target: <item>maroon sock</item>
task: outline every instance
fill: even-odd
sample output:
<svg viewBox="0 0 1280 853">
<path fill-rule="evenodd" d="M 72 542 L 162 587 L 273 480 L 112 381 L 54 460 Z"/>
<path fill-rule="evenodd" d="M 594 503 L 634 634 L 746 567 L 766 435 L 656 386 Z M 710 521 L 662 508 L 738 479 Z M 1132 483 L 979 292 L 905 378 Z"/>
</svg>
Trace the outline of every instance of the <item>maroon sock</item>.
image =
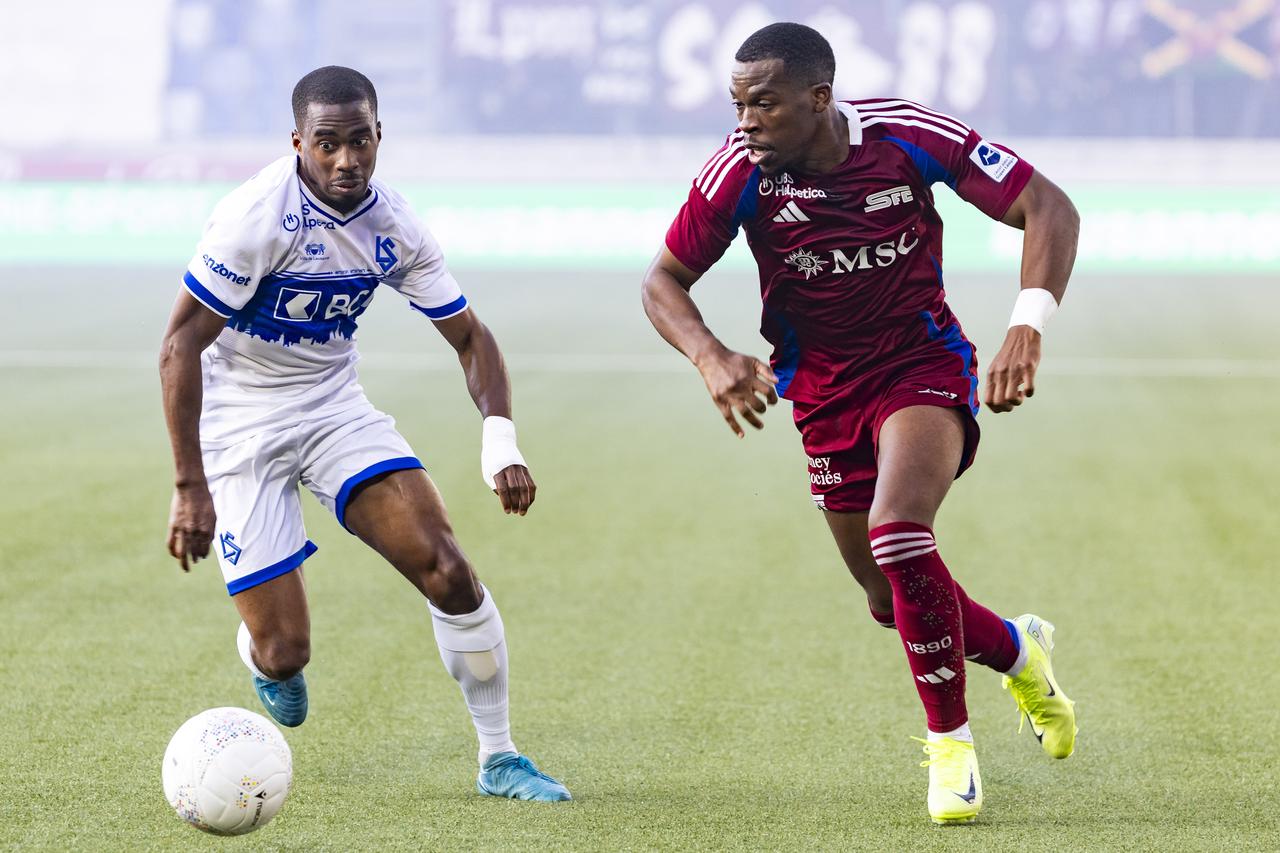
<svg viewBox="0 0 1280 853">
<path fill-rule="evenodd" d="M 892 587 L 894 616 L 926 714 L 929 731 L 949 732 L 968 721 L 965 697 L 964 640 L 960 605 L 953 580 L 938 553 L 932 532 L 928 527 L 910 522 L 891 522 L 868 532 L 873 555 Z"/>
<path fill-rule="evenodd" d="M 971 600 L 959 584 L 954 582 L 955 592 L 961 609 L 964 639 L 964 649 L 967 659 L 1003 673 L 1010 669 L 1018 659 L 1019 647 L 1015 643 L 1009 627 L 1009 623 L 987 608 Z"/>
<path fill-rule="evenodd" d="M 882 627 L 890 629 L 896 629 L 894 614 L 892 608 L 886 612 L 882 612 L 877 610 L 868 603 L 869 611 L 874 621 Z"/>
</svg>

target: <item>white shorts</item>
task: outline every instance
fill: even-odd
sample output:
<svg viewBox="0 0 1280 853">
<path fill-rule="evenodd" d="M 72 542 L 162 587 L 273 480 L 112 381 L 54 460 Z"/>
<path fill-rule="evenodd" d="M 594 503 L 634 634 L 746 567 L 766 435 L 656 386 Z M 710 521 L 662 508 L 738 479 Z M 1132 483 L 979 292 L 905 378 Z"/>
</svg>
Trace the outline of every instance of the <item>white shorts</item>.
<svg viewBox="0 0 1280 853">
<path fill-rule="evenodd" d="M 338 414 L 308 419 L 265 431 L 232 446 L 203 448 L 202 457 L 217 516 L 214 546 L 229 593 L 233 595 L 284 574 L 300 566 L 318 547 L 306 538 L 298 485 L 305 485 L 345 528 L 346 504 L 357 485 L 385 472 L 424 467 L 395 427 L 394 420 L 361 398 L 359 404 Z"/>
</svg>

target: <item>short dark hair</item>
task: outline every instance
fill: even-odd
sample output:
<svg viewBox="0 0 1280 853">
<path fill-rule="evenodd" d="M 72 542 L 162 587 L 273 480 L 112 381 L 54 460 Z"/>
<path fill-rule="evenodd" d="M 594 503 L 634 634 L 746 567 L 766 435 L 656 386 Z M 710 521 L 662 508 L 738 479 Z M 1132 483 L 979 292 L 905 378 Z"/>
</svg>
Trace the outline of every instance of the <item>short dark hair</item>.
<svg viewBox="0 0 1280 853">
<path fill-rule="evenodd" d="M 814 29 L 800 24 L 788 22 L 777 22 L 758 30 L 746 39 L 735 54 L 735 59 L 740 62 L 750 62 L 772 59 L 780 59 L 788 76 L 805 85 L 834 82 L 835 60 L 831 46 L 823 36 Z"/>
<path fill-rule="evenodd" d="M 296 129 L 301 129 L 305 121 L 310 104 L 342 104 L 368 101 L 376 120 L 378 108 L 376 92 L 370 80 L 358 71 L 342 66 L 331 65 L 319 68 L 308 73 L 299 80 L 292 93 L 292 105 Z"/>
</svg>

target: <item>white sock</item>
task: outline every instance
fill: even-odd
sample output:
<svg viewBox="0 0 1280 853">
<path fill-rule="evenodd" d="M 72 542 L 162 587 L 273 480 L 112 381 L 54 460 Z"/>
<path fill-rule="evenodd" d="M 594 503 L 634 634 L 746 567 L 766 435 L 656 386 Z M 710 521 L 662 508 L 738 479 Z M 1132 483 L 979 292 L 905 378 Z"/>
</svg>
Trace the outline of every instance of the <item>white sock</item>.
<svg viewBox="0 0 1280 853">
<path fill-rule="evenodd" d="M 511 739 L 508 708 L 508 662 L 503 623 L 490 593 L 482 584 L 483 600 L 473 613 L 452 615 L 444 613 L 428 602 L 437 643 L 444 666 L 458 683 L 475 726 L 479 742 L 479 760 L 482 765 L 494 753 L 518 751 Z"/>
<path fill-rule="evenodd" d="M 251 637 L 246 624 L 242 621 L 239 626 L 237 634 L 237 646 L 240 657 L 253 676 L 267 680 L 274 680 L 263 674 L 252 660 L 251 651 Z"/>
<path fill-rule="evenodd" d="M 1022 634 L 1020 630 L 1016 632 L 1019 649 L 1018 655 L 1010 669 L 1006 670 L 1004 674 L 1013 677 L 1019 675 L 1026 665 L 1028 660 L 1027 640 Z"/>
<path fill-rule="evenodd" d="M 927 731 L 927 739 L 930 741 L 939 741 L 945 738 L 951 738 L 955 740 L 969 743 L 973 743 L 973 741 L 968 722 L 953 730 L 946 732 L 936 733 L 932 731 Z"/>
</svg>

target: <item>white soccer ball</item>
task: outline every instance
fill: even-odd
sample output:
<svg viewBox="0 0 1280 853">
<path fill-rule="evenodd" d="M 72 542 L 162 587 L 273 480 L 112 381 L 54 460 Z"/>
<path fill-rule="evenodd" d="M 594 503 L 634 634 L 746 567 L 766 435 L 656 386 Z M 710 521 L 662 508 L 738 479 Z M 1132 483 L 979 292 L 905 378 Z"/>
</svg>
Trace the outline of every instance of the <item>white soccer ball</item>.
<svg viewBox="0 0 1280 853">
<path fill-rule="evenodd" d="M 290 788 L 292 776 L 291 750 L 279 730 L 263 716 L 240 708 L 224 707 L 207 710 L 186 721 L 173 736 L 163 757 L 162 778 L 165 797 L 181 818 L 201 830 L 218 835 L 239 835 L 254 831 L 269 822 L 281 808 Z"/>
</svg>

